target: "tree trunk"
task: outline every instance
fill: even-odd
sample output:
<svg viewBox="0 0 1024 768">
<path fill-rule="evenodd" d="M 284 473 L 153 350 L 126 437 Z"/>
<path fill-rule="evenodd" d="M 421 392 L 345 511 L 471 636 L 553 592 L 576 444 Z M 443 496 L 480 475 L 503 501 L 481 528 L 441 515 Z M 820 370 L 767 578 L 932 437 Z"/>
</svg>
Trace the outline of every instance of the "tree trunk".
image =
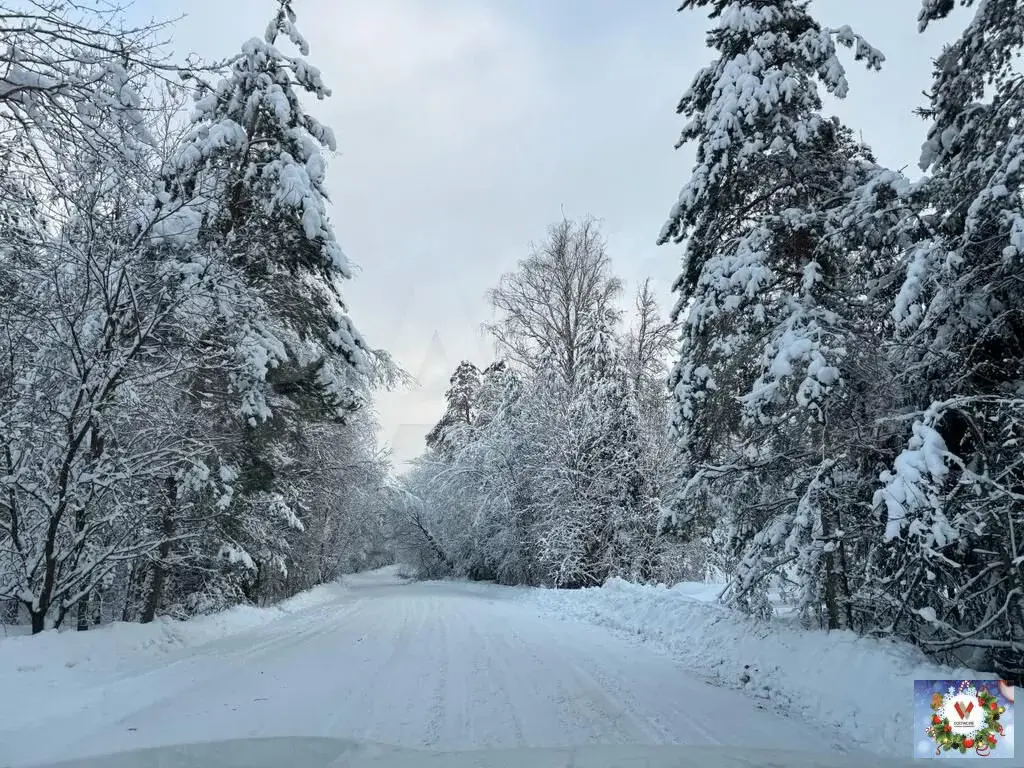
<svg viewBox="0 0 1024 768">
<path fill-rule="evenodd" d="M 31 619 L 31 632 L 33 635 L 44 631 L 45 627 L 45 620 L 46 614 L 45 610 L 39 611 L 30 609 L 29 611 Z"/>
<path fill-rule="evenodd" d="M 135 609 L 136 603 L 136 599 L 141 588 L 140 581 L 144 579 L 145 570 L 140 565 L 139 561 L 135 560 L 130 563 L 121 618 L 122 622 L 130 622 L 135 620 L 136 613 Z"/>
<path fill-rule="evenodd" d="M 845 540 L 840 537 L 836 551 L 838 558 L 838 568 L 839 588 L 841 592 L 841 598 L 842 614 L 845 620 L 845 627 L 849 629 L 854 629 L 854 621 L 852 609 L 852 603 L 848 572 L 848 565 L 845 550 Z"/>
<path fill-rule="evenodd" d="M 87 594 L 78 601 L 76 608 L 76 616 L 77 620 L 76 631 L 84 631 L 88 630 L 90 625 L 89 618 L 90 595 Z"/>
<path fill-rule="evenodd" d="M 153 565 L 152 575 L 146 601 L 140 621 L 142 623 L 149 623 L 153 621 L 161 603 L 167 576 L 166 562 L 171 550 L 171 540 L 174 534 L 174 520 L 173 513 L 176 500 L 176 484 L 173 476 L 165 479 L 165 490 L 168 502 L 163 514 L 161 524 L 162 541 L 158 549 L 158 556 Z"/>
<path fill-rule="evenodd" d="M 140 623 L 150 623 L 154 620 L 162 599 L 162 595 L 166 581 L 166 570 L 161 562 L 154 563 L 150 587 L 140 619 Z M 159 552 L 161 558 L 166 557 L 169 549 L 169 543 L 160 545 Z"/>
<path fill-rule="evenodd" d="M 88 458 L 94 464 L 98 462 L 103 452 L 103 439 L 99 434 L 95 423 L 90 419 L 87 433 L 89 441 Z M 85 631 L 89 629 L 89 608 L 92 595 L 90 590 L 78 602 L 76 606 L 76 631 Z M 77 504 L 75 512 L 75 532 L 80 538 L 86 526 L 86 507 L 82 504 Z M 80 551 L 76 555 L 76 560 Z"/>
<path fill-rule="evenodd" d="M 832 513 L 829 502 L 824 500 L 820 514 L 824 546 L 833 548 L 824 553 L 824 597 L 827 614 L 827 629 L 831 631 L 841 629 L 843 625 L 839 604 L 841 599 L 838 593 L 842 590 L 841 580 L 843 576 L 837 562 L 837 548 L 838 540 L 834 539 L 834 533 L 837 529 L 832 520 Z"/>
</svg>

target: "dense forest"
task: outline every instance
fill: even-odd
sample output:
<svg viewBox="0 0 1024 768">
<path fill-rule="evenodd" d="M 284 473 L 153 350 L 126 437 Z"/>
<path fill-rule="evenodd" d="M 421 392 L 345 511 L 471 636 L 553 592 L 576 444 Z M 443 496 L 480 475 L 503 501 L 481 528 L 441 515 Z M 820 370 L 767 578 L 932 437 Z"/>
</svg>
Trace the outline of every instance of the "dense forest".
<svg viewBox="0 0 1024 768">
<path fill-rule="evenodd" d="M 934 77 L 917 109 L 928 132 L 916 181 L 879 163 L 854 129 L 826 113 L 822 98 L 846 96 L 845 58 L 885 75 L 883 54 L 848 28 L 825 28 L 801 0 L 682 0 L 688 24 L 707 16 L 709 59 L 679 100 L 680 146 L 695 151 L 694 165 L 657 238 L 667 260 L 682 260 L 672 297 L 659 295 L 650 281 L 627 293 L 597 218 L 557 220 L 489 292 L 494 359 L 461 362 L 452 374 L 444 411 L 410 471 L 398 475 L 378 440 L 373 393 L 410 383 L 396 361 L 361 336 L 341 294 L 353 272 L 332 226 L 324 184 L 335 135 L 306 110 L 330 94 L 297 27 L 291 0 L 282 0 L 265 31 L 223 62 L 172 61 L 159 41 L 174 30 L 162 24 L 131 28 L 111 10 L 62 0 L 25 0 L 0 17 L 0 620 L 44 629 L 198 615 L 241 603 L 267 604 L 348 572 L 403 560 L 428 579 L 447 576 L 561 588 L 598 586 L 615 577 L 643 583 L 719 582 L 728 605 L 766 620 L 782 605 L 794 607 L 806 627 L 908 639 L 939 659 L 1024 677 L 1024 126 L 1024 4 L 1019 0 L 970 1 L 967 25 L 935 56 Z M 949 22 L 955 0 L 922 0 L 918 28 Z"/>
<path fill-rule="evenodd" d="M 340 568 L 377 565 L 383 556 L 381 488 L 389 466 L 376 441 L 371 393 L 403 376 L 387 355 L 368 346 L 349 318 L 339 289 L 351 271 L 326 215 L 325 152 L 335 149 L 333 133 L 304 110 L 300 93 L 320 100 L 330 93 L 306 55 L 289 3 L 283 3 L 262 37 L 250 39 L 231 60 L 218 65 L 174 64 L 159 54 L 163 27 L 125 28 L 103 8 L 46 0 L 5 11 L 0 24 L 4 48 L 0 94 L 0 359 L 0 600 L 9 621 L 28 620 L 34 631 L 75 621 L 80 629 L 110 619 L 150 621 L 158 614 L 184 617 L 245 601 L 266 602 L 334 577 Z"/>
</svg>

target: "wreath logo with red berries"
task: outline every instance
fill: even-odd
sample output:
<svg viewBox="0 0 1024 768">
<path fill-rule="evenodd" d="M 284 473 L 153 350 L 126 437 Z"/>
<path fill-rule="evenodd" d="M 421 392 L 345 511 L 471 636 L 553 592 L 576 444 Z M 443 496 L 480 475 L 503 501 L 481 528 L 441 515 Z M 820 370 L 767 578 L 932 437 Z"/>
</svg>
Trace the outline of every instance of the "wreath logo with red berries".
<svg viewBox="0 0 1024 768">
<path fill-rule="evenodd" d="M 963 754 L 972 749 L 980 756 L 988 756 L 1005 732 L 999 721 L 1001 715 L 1005 713 L 1005 707 L 998 704 L 998 696 L 984 687 L 978 690 L 968 681 L 962 681 L 958 688 L 950 687 L 945 695 L 938 693 L 933 694 L 931 701 L 932 716 L 931 724 L 924 732 L 935 741 L 937 757 L 941 752 L 954 750 Z"/>
</svg>

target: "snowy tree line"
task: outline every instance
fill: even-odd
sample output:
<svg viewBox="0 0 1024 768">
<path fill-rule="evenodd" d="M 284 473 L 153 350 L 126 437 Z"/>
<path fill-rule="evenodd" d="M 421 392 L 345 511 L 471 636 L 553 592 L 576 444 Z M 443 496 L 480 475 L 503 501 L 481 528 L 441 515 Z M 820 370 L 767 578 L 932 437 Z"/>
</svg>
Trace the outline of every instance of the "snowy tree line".
<svg viewBox="0 0 1024 768">
<path fill-rule="evenodd" d="M 304 102 L 329 97 L 287 0 L 283 0 L 263 35 L 246 41 L 237 55 L 219 63 L 171 62 L 161 51 L 166 25 L 127 27 L 122 13 L 108 4 L 33 0 L 3 9 L 0 19 L 0 591 L 0 612 L 7 622 L 27 622 L 35 633 L 52 626 L 191 615 L 244 601 L 265 603 L 335 577 L 339 571 L 389 563 L 382 488 L 390 467 L 376 442 L 371 392 L 403 377 L 387 355 L 368 346 L 350 320 L 340 290 L 352 273 L 326 214 L 325 159 L 335 147 L 333 133 L 304 110 Z"/>
<path fill-rule="evenodd" d="M 515 271 L 504 276 L 490 295 L 496 319 L 488 328 L 506 357 L 482 368 L 463 360 L 452 375 L 445 414 L 427 436 L 428 452 L 404 479 L 408 495 L 397 503 L 399 544 L 427 576 L 450 573 L 509 584 L 548 584 L 559 587 L 597 586 L 613 575 L 635 580 L 678 580 L 686 566 L 677 548 L 658 536 L 663 494 L 672 485 L 666 387 L 667 352 L 675 336 L 673 326 L 660 318 L 649 281 L 636 296 L 636 317 L 629 327 L 618 305 L 623 283 L 612 273 L 609 253 L 595 220 L 560 221 Z"/>
<path fill-rule="evenodd" d="M 406 481 L 399 534 L 424 571 L 570 588 L 598 584 L 610 577 L 666 582 L 709 575 L 728 583 L 722 599 L 757 616 L 769 616 L 781 603 L 795 607 L 806 625 L 907 638 L 939 658 L 1024 677 L 1024 205 L 1021 192 L 1024 100 L 1024 4 L 1019 0 L 960 1 L 973 15 L 957 39 L 936 54 L 933 81 L 919 113 L 928 126 L 917 181 L 879 163 L 853 130 L 824 111 L 823 94 L 842 99 L 849 90 L 840 49 L 873 70 L 883 70 L 884 56 L 848 27 L 824 28 L 800 0 L 683 0 L 681 11 L 706 11 L 711 21 L 707 39 L 715 58 L 697 74 L 677 107 L 686 122 L 678 145 L 695 149 L 696 161 L 658 241 L 683 246 L 683 266 L 669 323 L 652 316 L 626 333 L 617 303 L 620 287 L 593 222 L 564 222 L 490 294 L 497 321 L 489 328 L 502 358 L 482 370 L 464 361 L 452 376 L 447 410 L 428 438 L 428 450 Z M 954 9 L 954 0 L 923 0 L 918 29 L 942 22 Z M 669 341 L 674 362 L 666 392 L 659 367 Z"/>
</svg>

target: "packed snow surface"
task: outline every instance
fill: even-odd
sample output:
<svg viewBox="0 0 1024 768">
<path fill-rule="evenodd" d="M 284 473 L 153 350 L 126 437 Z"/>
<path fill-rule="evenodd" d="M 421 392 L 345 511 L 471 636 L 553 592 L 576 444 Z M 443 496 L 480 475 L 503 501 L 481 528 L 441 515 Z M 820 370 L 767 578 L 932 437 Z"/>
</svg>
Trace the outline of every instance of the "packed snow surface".
<svg viewBox="0 0 1024 768">
<path fill-rule="evenodd" d="M 823 751 L 864 749 L 910 755 L 911 680 L 916 675 L 948 674 L 908 652 L 837 635 L 760 631 L 707 601 L 710 590 L 695 584 L 668 590 L 613 583 L 602 589 L 562 592 L 448 582 L 411 583 L 386 569 L 315 589 L 272 609 L 241 608 L 187 622 L 159 621 L 149 625 L 118 624 L 83 633 L 56 632 L 0 639 L 0 765 L 23 765 L 143 747 L 238 738 L 276 736 L 349 738 L 406 747 L 456 750 L 620 744 L 721 745 Z M 854 726 L 872 731 L 858 739 Z"/>
</svg>

